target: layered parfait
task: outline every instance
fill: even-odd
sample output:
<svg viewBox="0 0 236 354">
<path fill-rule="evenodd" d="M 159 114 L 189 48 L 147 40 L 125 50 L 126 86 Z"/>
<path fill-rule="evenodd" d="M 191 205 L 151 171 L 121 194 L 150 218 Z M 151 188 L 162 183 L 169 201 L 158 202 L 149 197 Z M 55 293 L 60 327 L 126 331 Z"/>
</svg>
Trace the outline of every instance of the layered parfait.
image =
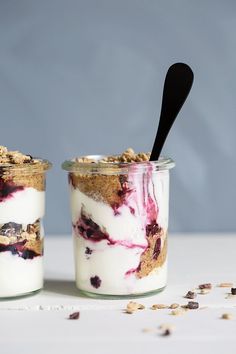
<svg viewBox="0 0 236 354">
<path fill-rule="evenodd" d="M 43 267 L 42 263 L 43 249 L 43 241 L 44 233 L 42 223 L 42 218 L 44 215 L 45 193 L 45 171 L 50 167 L 50 163 L 45 160 L 33 158 L 32 156 L 23 154 L 17 151 L 9 151 L 6 147 L 0 146 L 0 298 L 24 295 L 41 289 L 43 285 Z"/>
<path fill-rule="evenodd" d="M 150 153 L 135 153 L 131 148 L 117 156 L 94 156 L 82 157 L 67 161 L 63 164 L 63 168 L 69 171 L 69 182 L 71 201 L 72 221 L 75 255 L 76 283 L 78 288 L 90 295 L 96 294 L 104 296 L 134 296 L 154 292 L 164 288 L 166 284 L 167 270 L 167 242 L 169 191 L 169 170 L 173 165 L 173 161 L 169 159 L 161 159 L 157 162 L 149 162 Z"/>
</svg>

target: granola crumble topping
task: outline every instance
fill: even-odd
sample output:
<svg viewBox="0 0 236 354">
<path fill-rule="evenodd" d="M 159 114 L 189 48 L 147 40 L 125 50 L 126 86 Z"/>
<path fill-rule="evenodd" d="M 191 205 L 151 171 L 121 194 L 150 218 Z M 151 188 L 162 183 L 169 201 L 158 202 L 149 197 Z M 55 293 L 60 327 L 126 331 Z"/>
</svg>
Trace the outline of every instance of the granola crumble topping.
<svg viewBox="0 0 236 354">
<path fill-rule="evenodd" d="M 29 155 L 24 154 L 18 151 L 13 151 L 9 150 L 4 146 L 0 146 L 0 177 L 3 181 L 5 183 L 9 182 L 15 185 L 25 187 L 31 187 L 41 191 L 45 190 L 45 180 L 44 173 L 40 172 L 36 173 L 33 171 L 26 174 L 20 170 L 15 169 L 7 170 L 11 167 L 24 167 L 31 166 L 33 167 L 42 164 L 42 160 L 36 159 Z"/>
<path fill-rule="evenodd" d="M 129 163 L 142 162 L 149 161 L 150 157 L 150 153 L 143 153 L 145 152 L 139 153 L 135 153 L 135 151 L 131 148 L 129 148 L 119 155 L 113 155 L 107 156 L 98 161 L 101 163 Z M 95 159 L 84 156 L 75 159 L 76 162 L 83 163 L 92 163 L 99 162 L 95 160 Z"/>
<path fill-rule="evenodd" d="M 36 163 L 40 161 L 36 159 L 35 159 L 30 155 L 26 155 L 18 151 L 11 151 L 7 149 L 8 148 L 4 146 L 0 146 L 0 164 L 19 164 L 32 163 Z"/>
</svg>

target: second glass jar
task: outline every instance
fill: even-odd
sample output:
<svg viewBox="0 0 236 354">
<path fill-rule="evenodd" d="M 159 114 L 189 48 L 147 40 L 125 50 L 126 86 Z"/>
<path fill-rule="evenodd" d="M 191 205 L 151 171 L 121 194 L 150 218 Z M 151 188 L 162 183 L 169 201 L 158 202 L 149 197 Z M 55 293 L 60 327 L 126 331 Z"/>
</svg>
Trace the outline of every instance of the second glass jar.
<svg viewBox="0 0 236 354">
<path fill-rule="evenodd" d="M 0 169 L 0 298 L 11 298 L 30 294 L 40 290 L 43 286 L 43 247 L 44 231 L 42 221 L 44 215 L 45 205 L 45 173 L 51 166 L 50 162 L 37 158 L 37 162 L 19 165 L 13 164 L 2 165 Z"/>
</svg>

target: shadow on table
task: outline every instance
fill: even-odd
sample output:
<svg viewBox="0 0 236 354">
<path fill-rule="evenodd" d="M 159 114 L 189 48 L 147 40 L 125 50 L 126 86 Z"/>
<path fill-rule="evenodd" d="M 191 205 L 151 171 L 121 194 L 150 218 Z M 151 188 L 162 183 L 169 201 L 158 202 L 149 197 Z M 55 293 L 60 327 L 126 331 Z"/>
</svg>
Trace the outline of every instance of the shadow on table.
<svg viewBox="0 0 236 354">
<path fill-rule="evenodd" d="M 51 293 L 55 293 L 57 294 L 70 296 L 81 297 L 85 297 L 84 295 L 80 293 L 78 289 L 76 288 L 75 283 L 74 281 L 66 280 L 60 280 L 50 279 L 46 279 L 44 285 L 44 291 Z"/>
</svg>

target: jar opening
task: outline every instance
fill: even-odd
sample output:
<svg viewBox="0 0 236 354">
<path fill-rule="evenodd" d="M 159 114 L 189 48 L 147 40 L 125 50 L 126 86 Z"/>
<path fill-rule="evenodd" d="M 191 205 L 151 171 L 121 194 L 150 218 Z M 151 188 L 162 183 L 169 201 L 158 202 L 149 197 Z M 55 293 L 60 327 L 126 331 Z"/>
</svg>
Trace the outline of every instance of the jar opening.
<svg viewBox="0 0 236 354">
<path fill-rule="evenodd" d="M 70 172 L 85 173 L 89 173 L 114 174 L 127 173 L 131 170 L 142 171 L 148 168 L 152 167 L 154 171 L 168 170 L 173 168 L 175 165 L 174 161 L 170 158 L 160 157 L 158 161 L 152 161 L 130 162 L 100 162 L 106 156 L 102 155 L 89 155 L 84 157 L 96 161 L 94 162 L 78 162 L 74 157 L 73 159 L 64 161 L 62 165 L 62 169 Z"/>
<path fill-rule="evenodd" d="M 9 175 L 21 174 L 28 175 L 40 173 L 44 173 L 52 167 L 52 165 L 48 160 L 37 158 L 37 160 L 33 162 L 18 164 L 12 164 L 8 163 L 4 164 L 0 164 L 0 174 Z"/>
</svg>

